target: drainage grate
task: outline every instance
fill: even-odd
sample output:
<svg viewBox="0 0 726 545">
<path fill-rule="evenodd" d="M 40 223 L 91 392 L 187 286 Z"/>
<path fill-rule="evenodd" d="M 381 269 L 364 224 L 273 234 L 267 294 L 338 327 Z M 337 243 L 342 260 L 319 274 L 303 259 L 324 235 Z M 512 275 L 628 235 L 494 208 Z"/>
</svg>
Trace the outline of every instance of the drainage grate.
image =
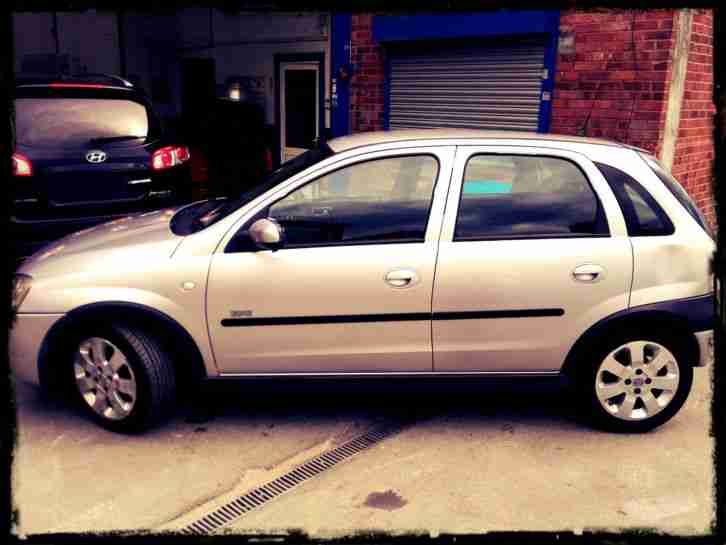
<svg viewBox="0 0 726 545">
<path fill-rule="evenodd" d="M 404 427 L 404 423 L 382 425 L 332 450 L 322 454 L 304 463 L 285 474 L 269 482 L 242 495 L 218 508 L 182 529 L 180 533 L 197 535 L 211 533 L 240 517 L 288 491 L 307 480 L 312 478 L 390 436 L 398 432 Z"/>
</svg>

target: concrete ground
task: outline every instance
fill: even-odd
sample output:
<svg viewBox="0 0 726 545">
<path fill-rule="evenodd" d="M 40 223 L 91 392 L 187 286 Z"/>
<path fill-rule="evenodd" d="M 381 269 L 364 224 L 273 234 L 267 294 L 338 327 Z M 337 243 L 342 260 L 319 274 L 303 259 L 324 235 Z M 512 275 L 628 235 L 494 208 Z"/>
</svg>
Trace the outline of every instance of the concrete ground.
<svg viewBox="0 0 726 545">
<path fill-rule="evenodd" d="M 349 534 L 359 531 L 463 533 L 503 530 L 558 530 L 652 528 L 675 534 L 707 534 L 713 518 L 713 442 L 709 434 L 711 387 L 707 370 L 697 370 L 692 394 L 683 410 L 667 425 L 645 435 L 615 435 L 592 430 L 572 419 L 571 408 L 557 391 L 503 390 L 452 386 L 401 391 L 397 386 L 327 386 L 322 389 L 230 386 L 212 388 L 199 409 L 181 408 L 179 416 L 160 428 L 139 436 L 121 436 L 102 430 L 69 407 L 40 398 L 35 390 L 20 385 L 16 393 L 18 408 L 18 437 L 13 468 L 12 497 L 19 516 L 19 534 L 179 528 L 222 497 L 234 497 L 286 470 L 381 423 L 413 415 L 413 422 L 406 429 L 297 487 L 231 524 L 225 531 L 244 533 L 282 533 L 295 528 L 316 536 Z"/>
</svg>

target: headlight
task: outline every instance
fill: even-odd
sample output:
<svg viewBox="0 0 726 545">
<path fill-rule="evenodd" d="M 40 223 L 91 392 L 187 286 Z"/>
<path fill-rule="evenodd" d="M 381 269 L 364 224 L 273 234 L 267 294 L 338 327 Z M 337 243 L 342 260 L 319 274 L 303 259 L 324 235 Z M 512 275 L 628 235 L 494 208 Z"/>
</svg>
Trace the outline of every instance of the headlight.
<svg viewBox="0 0 726 545">
<path fill-rule="evenodd" d="M 19 309 L 31 288 L 32 281 L 32 277 L 24 274 L 15 274 L 12 281 L 11 304 L 12 311 L 15 312 Z"/>
</svg>

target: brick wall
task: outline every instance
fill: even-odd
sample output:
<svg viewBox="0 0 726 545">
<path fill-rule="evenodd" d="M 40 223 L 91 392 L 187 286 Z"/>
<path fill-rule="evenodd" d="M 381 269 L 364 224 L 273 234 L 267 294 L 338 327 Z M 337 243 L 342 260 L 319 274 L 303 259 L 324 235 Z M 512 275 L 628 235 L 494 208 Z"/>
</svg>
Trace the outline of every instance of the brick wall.
<svg viewBox="0 0 726 545">
<path fill-rule="evenodd" d="M 714 122 L 715 106 L 713 102 L 713 10 L 695 10 L 692 27 L 691 42 L 689 50 L 684 93 L 672 171 L 675 177 L 682 183 L 711 224 L 715 226 L 714 198 L 712 185 L 714 178 L 713 166 L 714 158 Z"/>
<path fill-rule="evenodd" d="M 560 26 L 561 44 L 570 39 L 569 47 L 560 47 L 558 53 L 550 132 L 564 134 L 579 134 L 590 111 L 587 135 L 625 142 L 656 152 L 662 137 L 666 113 L 667 91 L 671 67 L 670 57 L 675 38 L 673 10 L 608 10 L 604 11 L 566 11 L 562 13 Z"/>
<path fill-rule="evenodd" d="M 560 30 L 562 36 L 575 41 L 559 51 L 550 132 L 565 134 L 579 134 L 590 110 L 591 113 L 587 134 L 627 143 L 650 150 L 658 155 L 663 140 L 671 74 L 671 57 L 676 39 L 677 19 L 675 10 L 632 11 L 628 10 L 576 11 L 562 12 Z M 711 223 L 715 225 L 714 199 L 712 186 L 714 149 L 713 136 L 713 15 L 712 10 L 695 10 L 679 128 L 672 171 L 694 199 Z"/>
<path fill-rule="evenodd" d="M 558 52 L 551 118 L 550 133 L 579 134 L 590 112 L 587 136 L 602 137 L 631 144 L 659 154 L 663 139 L 677 26 L 677 11 L 668 9 L 650 10 L 572 10 L 562 12 L 560 24 L 561 45 Z M 672 172 L 681 181 L 711 222 L 715 221 L 712 186 L 714 146 L 713 141 L 713 15 L 712 10 L 695 10 L 680 124 Z M 351 133 L 383 129 L 385 50 L 372 39 L 373 14 L 357 14 L 352 17 L 352 62 L 358 67 L 351 81 Z"/>
<path fill-rule="evenodd" d="M 384 52 L 383 47 L 373 42 L 372 31 L 373 14 L 353 14 L 352 19 L 351 54 L 353 63 L 356 67 L 356 71 L 351 79 L 351 133 L 378 130 L 382 130 L 384 126 L 384 81 L 385 75 Z"/>
</svg>

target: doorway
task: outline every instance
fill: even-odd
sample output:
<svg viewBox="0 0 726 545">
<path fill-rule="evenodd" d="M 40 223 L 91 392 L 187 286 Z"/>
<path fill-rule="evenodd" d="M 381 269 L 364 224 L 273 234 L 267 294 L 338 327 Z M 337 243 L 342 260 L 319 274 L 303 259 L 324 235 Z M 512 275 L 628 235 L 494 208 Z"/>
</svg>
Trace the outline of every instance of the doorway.
<svg viewBox="0 0 726 545">
<path fill-rule="evenodd" d="M 316 54 L 277 55 L 275 59 L 277 88 L 276 93 L 278 135 L 279 139 L 278 160 L 283 163 L 308 150 L 318 146 L 322 132 L 323 114 L 323 53 Z"/>
</svg>

